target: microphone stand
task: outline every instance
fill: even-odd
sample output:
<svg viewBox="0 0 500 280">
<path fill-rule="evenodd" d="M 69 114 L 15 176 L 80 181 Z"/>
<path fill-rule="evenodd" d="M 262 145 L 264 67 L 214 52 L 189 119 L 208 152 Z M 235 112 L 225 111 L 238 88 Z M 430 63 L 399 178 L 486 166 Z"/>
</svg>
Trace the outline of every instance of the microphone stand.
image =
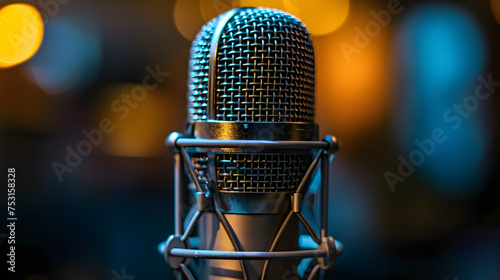
<svg viewBox="0 0 500 280">
<path fill-rule="evenodd" d="M 178 276 L 182 275 L 189 280 L 195 280 L 193 274 L 187 264 L 191 258 L 198 259 L 214 259 L 239 260 L 241 268 L 243 279 L 248 279 L 248 274 L 243 260 L 265 260 L 261 273 L 261 280 L 265 279 L 270 260 L 303 259 L 310 258 L 314 260 L 312 269 L 301 275 L 299 279 L 314 279 L 320 270 L 331 268 L 334 264 L 337 256 L 343 252 L 343 244 L 328 235 L 328 199 L 330 162 L 340 147 L 335 138 L 328 135 L 321 141 L 279 141 L 257 140 L 222 140 L 187 138 L 182 138 L 181 133 L 173 132 L 167 139 L 166 143 L 174 155 L 174 193 L 175 201 L 174 205 L 175 233 L 169 236 L 167 240 L 161 243 L 158 247 L 159 252 L 163 254 L 168 264 L 175 269 Z M 259 152 L 268 149 L 312 149 L 317 150 L 313 159 L 299 185 L 291 197 L 291 208 L 274 238 L 268 251 L 243 251 L 239 245 L 237 237 L 225 216 L 214 204 L 213 195 L 208 188 L 201 186 L 187 149 L 194 147 L 210 149 L 225 148 L 259 147 Z M 190 237 L 203 213 L 208 210 L 214 211 L 232 244 L 235 251 L 197 250 L 197 237 Z M 303 198 L 307 192 L 306 183 L 319 169 L 321 173 L 320 196 L 320 236 L 315 231 L 302 213 L 302 206 Z M 274 251 L 283 232 L 293 215 L 296 215 L 308 233 L 299 237 L 299 250 L 287 251 Z M 188 215 L 189 223 L 184 231 L 183 224 L 181 203 L 187 189 L 183 187 L 182 181 L 183 175 L 183 164 L 187 167 L 188 174 L 195 189 L 196 207 L 194 215 Z"/>
</svg>

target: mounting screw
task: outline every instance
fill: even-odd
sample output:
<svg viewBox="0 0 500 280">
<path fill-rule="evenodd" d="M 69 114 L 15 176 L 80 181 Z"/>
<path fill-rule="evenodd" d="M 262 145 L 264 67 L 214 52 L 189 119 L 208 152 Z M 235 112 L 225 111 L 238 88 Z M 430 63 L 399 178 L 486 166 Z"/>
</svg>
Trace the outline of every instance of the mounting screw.
<svg viewBox="0 0 500 280">
<path fill-rule="evenodd" d="M 328 269 L 332 267 L 335 263 L 338 254 L 334 238 L 329 236 L 327 237 L 323 237 L 321 243 L 318 248 L 322 248 L 324 250 L 328 252 L 328 256 L 324 258 L 318 258 L 317 260 L 319 264 L 321 269 Z"/>
<path fill-rule="evenodd" d="M 181 235 L 170 235 L 166 242 L 166 244 L 164 252 L 164 256 L 166 261 L 172 268 L 176 269 L 180 267 L 180 263 L 186 263 L 186 258 L 182 257 L 178 257 L 170 255 L 170 251 L 174 248 L 189 249 L 190 245 L 188 241 L 190 239 L 186 239 L 186 241 L 181 241 Z"/>
<path fill-rule="evenodd" d="M 324 137 L 323 140 L 324 141 L 328 142 L 329 146 L 330 147 L 326 150 L 328 154 L 334 154 L 338 151 L 340 147 L 338 142 L 335 136 L 328 135 Z"/>
<path fill-rule="evenodd" d="M 174 132 L 170 134 L 165 141 L 166 146 L 171 150 L 171 152 L 175 154 L 179 152 L 178 148 L 176 145 L 176 141 L 183 136 L 181 133 L 177 132 Z"/>
<path fill-rule="evenodd" d="M 293 212 L 297 213 L 302 211 L 302 194 L 300 193 L 294 193 L 292 197 L 292 200 Z"/>
<path fill-rule="evenodd" d="M 211 205 L 210 200 L 204 192 L 196 192 L 197 208 L 198 211 L 203 212 Z"/>
</svg>

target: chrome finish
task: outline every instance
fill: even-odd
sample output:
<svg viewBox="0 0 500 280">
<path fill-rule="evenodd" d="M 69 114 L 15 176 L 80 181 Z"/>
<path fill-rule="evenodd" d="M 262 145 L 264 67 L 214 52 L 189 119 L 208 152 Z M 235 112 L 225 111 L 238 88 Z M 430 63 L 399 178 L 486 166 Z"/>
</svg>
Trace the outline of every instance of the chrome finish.
<svg viewBox="0 0 500 280">
<path fill-rule="evenodd" d="M 308 267 L 313 270 L 307 275 L 301 275 L 301 279 L 313 279 L 319 270 L 332 266 L 343 246 L 327 235 L 328 195 L 328 157 L 338 149 L 337 141 L 329 136 L 318 142 L 318 127 L 314 123 L 314 57 L 311 39 L 305 26 L 295 17 L 277 10 L 265 8 L 238 8 L 221 15 L 204 25 L 192 44 L 188 83 L 188 124 L 185 139 L 179 134 L 172 134 L 167 143 L 175 157 L 175 233 L 162 248 L 164 256 L 180 278 L 195 279 L 190 270 L 195 265 L 200 267 L 198 278 L 214 280 L 255 279 L 282 279 L 286 271 L 296 276 L 299 259 L 313 258 Z M 316 232 L 302 213 L 302 201 L 309 189 L 313 174 L 321 174 L 320 233 Z M 299 246 L 299 227 L 302 223 L 314 244 L 306 248 Z M 191 209 L 184 223 L 180 222 L 182 215 L 180 199 Z M 196 240 L 197 249 L 191 249 L 190 240 Z M 185 199 L 189 192 L 193 196 L 189 202 Z M 197 229 L 199 238 L 192 238 Z"/>
<path fill-rule="evenodd" d="M 329 155 L 326 151 L 322 153 L 321 166 L 321 189 L 320 208 L 322 213 L 320 221 L 321 233 L 321 237 L 326 237 L 328 228 L 328 212 L 329 190 L 329 171 L 330 173 L 329 166 L 330 168 L 329 161 Z"/>
<path fill-rule="evenodd" d="M 233 247 L 234 251 L 242 251 L 243 247 L 238 238 L 227 218 L 221 213 L 219 209 L 215 208 L 214 207 L 214 211 L 220 223 L 223 227 L 226 233 L 226 235 L 229 239 L 230 240 Z M 248 273 L 247 266 L 244 262 L 244 261 L 240 259 L 239 262 L 241 270 L 243 280 L 248 280 Z M 203 248 L 203 243 L 204 242 L 200 241 L 200 247 Z M 209 233 L 206 233 L 206 236 L 210 237 Z M 211 241 L 213 240 L 208 239 Z M 212 242 L 209 243 L 213 244 Z M 206 214 L 205 217 L 207 216 Z"/>
<path fill-rule="evenodd" d="M 214 203 L 223 213 L 236 214 L 272 214 L 287 213 L 290 208 L 290 200 L 292 193 L 288 192 L 262 193 L 234 192 L 219 192 L 218 195 L 214 196 Z"/>
<path fill-rule="evenodd" d="M 283 271 L 295 271 L 299 259 L 307 257 L 315 258 L 318 262 L 313 272 L 319 269 L 327 269 L 333 265 L 338 254 L 342 253 L 343 245 L 326 235 L 324 216 L 328 214 L 324 198 L 321 203 L 321 238 L 313 229 L 302 213 L 301 200 L 307 191 L 306 185 L 320 161 L 321 165 L 321 194 L 325 193 L 323 189 L 328 186 L 328 176 L 323 176 L 329 168 L 330 152 L 336 150 L 331 147 L 338 144 L 325 140 L 321 141 L 270 141 L 248 140 L 261 146 L 263 150 L 272 149 L 281 149 L 306 150 L 313 146 L 320 147 L 300 182 L 299 187 L 293 192 L 259 193 L 209 191 L 214 188 L 208 188 L 206 193 L 197 191 L 196 195 L 197 201 L 194 207 L 198 209 L 191 218 L 182 236 L 177 237 L 180 246 L 172 246 L 170 241 L 165 249 L 165 255 L 169 263 L 179 261 L 171 266 L 179 268 L 188 278 L 187 262 L 192 258 L 208 259 L 199 262 L 203 270 L 210 275 L 210 279 L 224 280 L 235 279 L 274 279 L 281 277 Z M 199 177 L 186 150 L 190 147 L 203 147 L 209 155 L 212 149 L 246 143 L 239 140 L 216 141 L 204 139 L 195 139 L 177 138 L 175 143 L 191 176 L 191 181 L 197 181 Z M 315 248 L 299 251 L 298 222 L 303 224 L 312 239 L 319 245 Z M 199 250 L 188 248 L 186 244 L 196 224 L 202 232 L 199 242 Z M 254 230 L 259 227 L 266 228 L 265 231 Z M 202 280 L 208 275 L 200 275 Z M 221 226 L 225 231 L 217 230 Z M 310 278 L 312 274 L 303 276 Z M 253 157 L 252 153 L 246 156 Z"/>
<path fill-rule="evenodd" d="M 286 217 L 275 236 L 269 249 L 269 253 L 275 250 L 277 246 L 278 242 L 281 238 L 287 227 L 292 219 L 295 218 L 293 214 L 293 210 L 291 210 Z M 269 265 L 269 260 L 265 260 L 265 261 L 262 268 L 261 275 L 260 279 L 265 279 Z"/>
<path fill-rule="evenodd" d="M 322 153 L 322 150 L 321 150 L 317 152 L 315 157 L 314 158 L 314 159 L 310 165 L 296 191 L 297 193 L 301 193 L 304 188 L 304 187 L 308 181 L 307 179 L 310 178 L 312 173 L 315 169 Z"/>
<path fill-rule="evenodd" d="M 195 280 L 195 279 L 188 267 L 185 264 L 181 263 L 180 264 L 180 268 L 184 275 L 188 280 Z"/>
<path fill-rule="evenodd" d="M 188 171 L 192 178 L 198 178 L 194 182 L 197 188 L 202 188 L 200 182 L 210 183 L 208 179 L 212 179 L 212 185 L 217 187 L 221 192 L 235 191 L 246 192 L 288 192 L 296 190 L 307 172 L 307 168 L 312 160 L 310 149 L 317 148 L 328 148 L 328 143 L 321 141 L 274 141 L 252 140 L 221 140 L 190 138 L 180 138 L 176 142 L 184 156 L 188 158 L 189 166 Z M 196 148 L 191 157 L 186 148 Z M 207 164 L 210 160 L 213 164 Z"/>
<path fill-rule="evenodd" d="M 182 175 L 182 165 L 181 156 L 178 152 L 174 154 L 174 204 L 175 214 L 174 218 L 175 228 L 175 234 L 182 235 L 182 221 L 183 223 L 182 214 L 182 204 L 181 206 L 182 198 L 182 192 L 184 191 L 182 187 L 181 181 L 183 177 Z"/>
<path fill-rule="evenodd" d="M 217 67 L 216 63 L 219 41 L 226 25 L 232 18 L 237 12 L 242 10 L 245 8 L 241 8 L 237 9 L 234 9 L 220 16 L 211 40 L 209 56 L 208 81 L 208 94 L 207 101 L 208 109 L 207 113 L 209 119 L 215 119 L 215 96 L 217 71 Z"/>
<path fill-rule="evenodd" d="M 172 256 L 188 258 L 213 259 L 236 260 L 272 260 L 276 259 L 280 260 L 293 259 L 310 258 L 327 257 L 328 252 L 323 250 L 309 250 L 287 251 L 273 252 L 251 251 L 240 252 L 228 251 L 202 250 L 174 248 L 169 252 Z"/>
<path fill-rule="evenodd" d="M 190 235 L 191 235 L 194 230 L 197 223 L 201 217 L 201 216 L 203 212 L 199 211 L 197 211 L 194 216 L 190 221 L 187 228 L 184 233 L 180 238 L 181 241 L 186 241 Z"/>
<path fill-rule="evenodd" d="M 288 123 L 266 122 L 257 123 L 253 122 L 244 123 L 240 122 L 228 122 L 219 121 L 215 122 L 197 122 L 193 123 L 192 133 L 191 137 L 206 139 L 229 140 L 272 140 L 303 141 L 317 141 L 318 128 L 316 124 L 308 123 Z"/>
<path fill-rule="evenodd" d="M 316 233 L 307 221 L 303 215 L 302 212 L 295 212 L 298 217 L 304 226 L 306 230 L 310 235 L 315 242 L 319 244 L 321 243 L 321 239 L 318 237 Z"/>
<path fill-rule="evenodd" d="M 211 120 L 241 122 L 314 122 L 314 88 L 315 70 L 313 45 L 306 27 L 296 18 L 286 13 L 276 10 L 264 8 L 239 8 L 228 12 L 214 19 L 206 24 L 192 43 L 188 87 L 188 106 L 189 122 L 197 122 Z"/>
<path fill-rule="evenodd" d="M 329 147 L 329 143 L 322 141 L 278 141 L 256 140 L 219 140 L 207 139 L 185 138 L 179 138 L 176 143 L 180 147 L 195 147 L 218 148 L 233 148 L 256 147 L 261 147 L 265 149 L 302 149 L 306 150 L 313 149 L 325 149 Z"/>
<path fill-rule="evenodd" d="M 260 214 L 256 215 L 240 214 L 223 214 L 232 229 L 236 240 L 241 249 L 240 256 L 245 254 L 246 251 L 262 252 L 265 255 L 269 252 L 270 242 L 278 231 L 280 226 L 286 218 L 287 214 Z M 222 229 L 223 225 L 220 221 L 217 216 L 210 212 L 206 212 L 200 221 L 198 229 L 200 237 L 199 248 L 203 250 L 226 251 L 224 252 L 239 251 L 232 249 L 231 242 L 228 237 Z M 204 272 L 212 277 L 203 276 L 199 279 L 235 280 L 233 279 L 243 279 L 236 271 L 240 271 L 240 264 L 235 260 L 244 260 L 239 258 L 231 259 L 212 259 L 202 260 L 199 262 Z M 286 230 L 282 232 L 282 237 L 277 244 L 277 249 L 280 251 L 298 250 L 298 221 L 296 217 L 292 217 Z M 280 279 L 282 271 L 294 271 L 298 263 L 298 258 L 285 260 L 275 260 L 271 261 L 272 268 L 268 274 L 269 279 Z M 249 279 L 257 279 L 259 276 L 265 261 L 261 258 L 257 259 L 253 258 L 247 258 L 242 262 L 245 264 L 247 275 Z"/>
</svg>

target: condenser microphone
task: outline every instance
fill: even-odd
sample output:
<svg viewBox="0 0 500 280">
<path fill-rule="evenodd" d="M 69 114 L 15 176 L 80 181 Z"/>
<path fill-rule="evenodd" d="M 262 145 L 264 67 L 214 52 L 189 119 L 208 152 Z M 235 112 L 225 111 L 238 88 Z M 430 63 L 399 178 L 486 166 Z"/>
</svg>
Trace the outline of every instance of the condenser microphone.
<svg viewBox="0 0 500 280">
<path fill-rule="evenodd" d="M 313 279 L 319 270 L 331 267 L 336 257 L 342 250 L 342 245 L 327 235 L 328 223 L 328 176 L 330 160 L 338 148 L 337 142 L 329 135 L 319 142 L 317 126 L 314 122 L 314 95 L 315 73 L 313 46 L 307 28 L 294 16 L 278 10 L 263 8 L 237 8 L 223 14 L 204 25 L 192 44 L 188 78 L 188 119 L 185 134 L 172 133 L 166 141 L 175 156 L 175 233 L 159 247 L 168 262 L 176 271 L 178 278 L 227 280 L 232 279 Z M 319 189 L 319 222 L 307 220 L 302 208 L 304 197 L 311 188 Z M 186 207 L 190 213 L 184 214 Z M 320 230 L 314 229 L 317 223 Z"/>
</svg>

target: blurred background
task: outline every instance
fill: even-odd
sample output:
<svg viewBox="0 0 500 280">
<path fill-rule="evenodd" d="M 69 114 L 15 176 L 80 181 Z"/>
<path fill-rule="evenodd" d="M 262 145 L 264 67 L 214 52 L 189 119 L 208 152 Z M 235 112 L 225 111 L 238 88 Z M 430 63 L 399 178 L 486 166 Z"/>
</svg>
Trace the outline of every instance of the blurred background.
<svg viewBox="0 0 500 280">
<path fill-rule="evenodd" d="M 342 147 L 332 166 L 330 233 L 345 244 L 345 250 L 326 276 L 330 279 L 500 279 L 500 192 L 498 130 L 500 94 L 500 0 L 482 1 L 309 0 L 237 1 L 225 0 L 131 1 L 63 0 L 3 1 L 0 6 L 0 168 L 16 168 L 16 275 L 12 279 L 39 280 L 74 279 L 172 279 L 172 271 L 155 247 L 173 231 L 173 160 L 163 141 L 171 131 L 183 131 L 186 115 L 187 69 L 191 42 L 204 23 L 221 13 L 238 6 L 265 6 L 288 11 L 303 20 L 312 35 L 316 61 L 316 122 L 320 128 L 320 136 L 331 133 L 340 139 Z M 2 261 L 7 251 L 7 228 L 2 226 L 0 233 Z M 7 189 L 3 188 L 0 201 L 7 202 Z M 7 211 L 1 210 L 2 221 L 6 221 Z M 2 270 L 8 269 L 4 260 Z"/>
</svg>

